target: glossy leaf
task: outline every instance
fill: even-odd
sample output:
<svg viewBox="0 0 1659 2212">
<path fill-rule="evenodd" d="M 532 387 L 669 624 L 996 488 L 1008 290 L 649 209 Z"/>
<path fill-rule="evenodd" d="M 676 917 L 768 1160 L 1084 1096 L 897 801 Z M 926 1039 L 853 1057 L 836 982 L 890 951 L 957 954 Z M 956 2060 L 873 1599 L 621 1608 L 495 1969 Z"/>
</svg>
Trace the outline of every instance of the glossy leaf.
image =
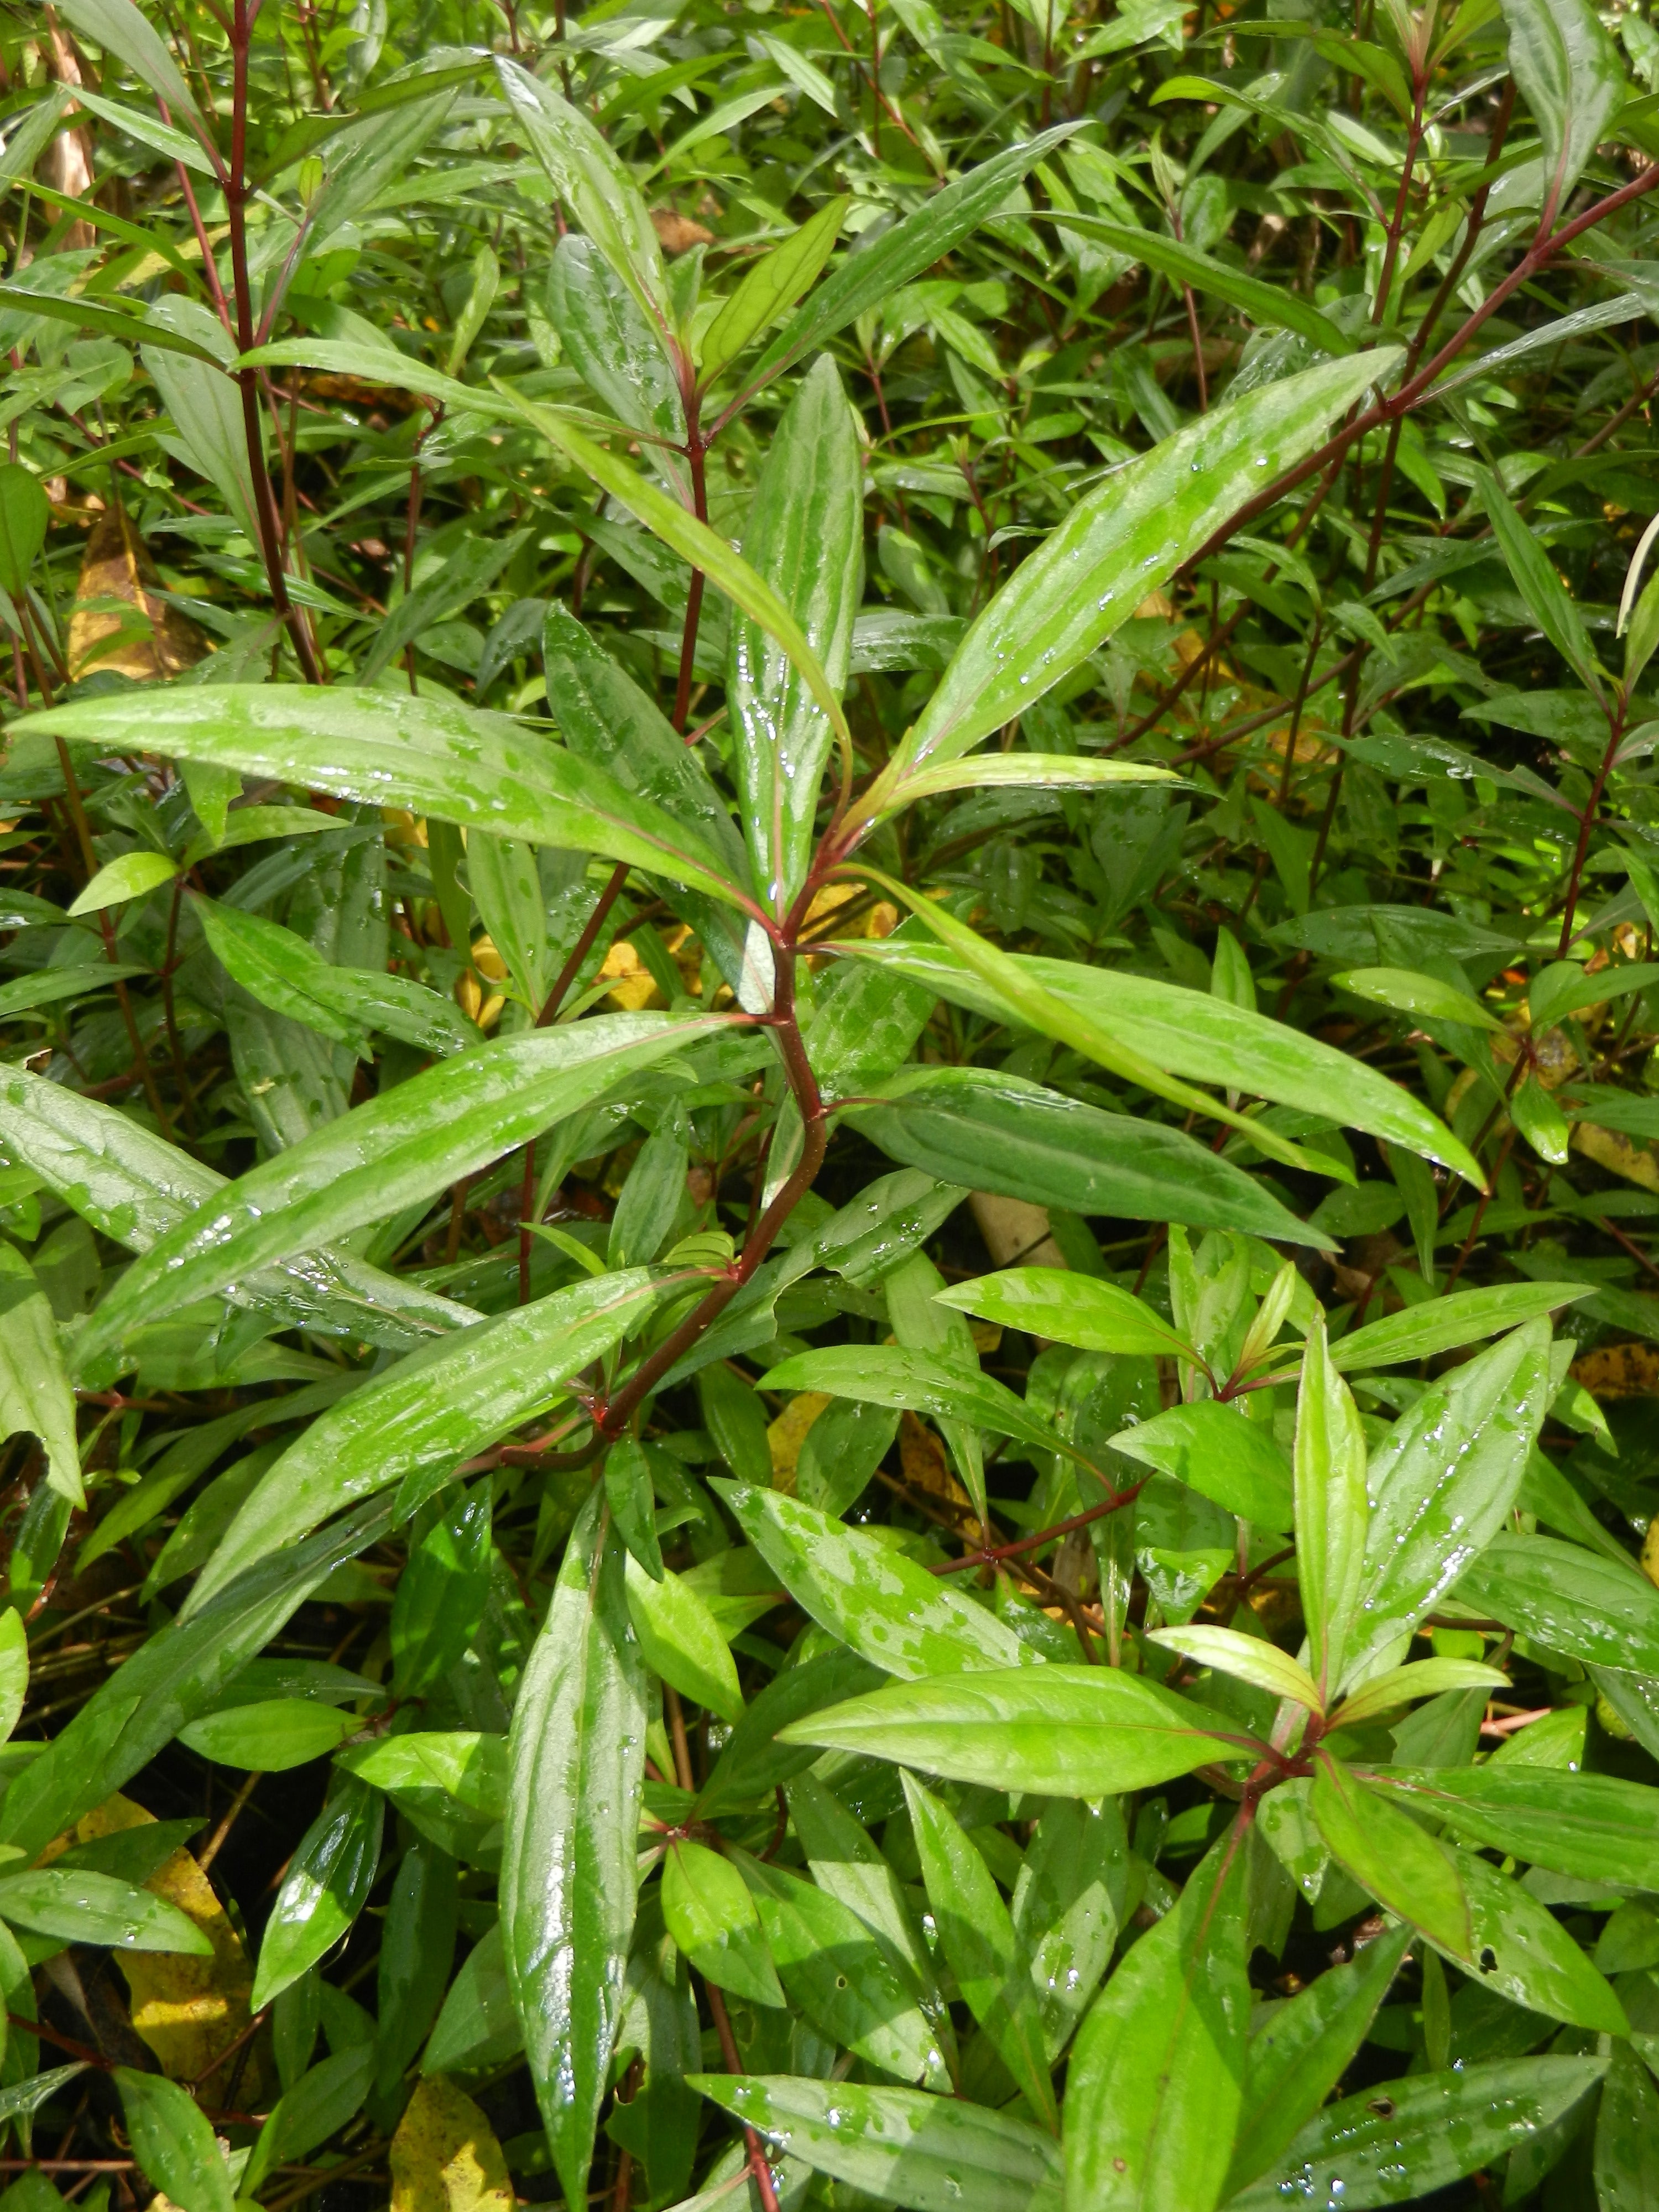
<svg viewBox="0 0 1659 2212">
<path fill-rule="evenodd" d="M 134 2159 L 146 2179 L 183 2212 L 231 2212 L 234 2194 L 226 2162 L 219 2149 L 211 2124 L 186 2089 L 160 2075 L 119 2067 L 113 2071 Z"/>
<path fill-rule="evenodd" d="M 854 618 L 863 592 L 863 495 L 861 458 L 850 408 L 833 362 L 825 355 L 815 364 L 778 424 L 749 514 L 744 541 L 744 557 L 791 612 L 837 696 L 848 681 Z M 811 851 L 820 782 L 834 731 L 815 690 L 781 643 L 756 620 L 739 614 L 732 623 L 726 696 L 737 739 L 734 764 L 756 884 L 769 909 L 780 919 L 788 912 L 804 878 Z"/>
<path fill-rule="evenodd" d="M 1220 1715 L 1143 1678 L 1117 1669 L 1054 1665 L 944 1675 L 894 1684 L 784 1728 L 781 1738 L 887 1759 L 959 1781 L 1059 1796 L 1095 1797 L 1152 1786 L 1210 1761 L 1248 1758 L 1255 1747 L 1248 1736 Z"/>
<path fill-rule="evenodd" d="M 741 1875 L 720 1854 L 688 1838 L 672 1843 L 665 1857 L 662 1878 L 663 1917 L 668 1933 L 695 1968 L 719 1987 L 754 2002 L 781 2008 L 786 2000 L 769 1953 L 756 1904 Z"/>
<path fill-rule="evenodd" d="M 902 1680 L 951 1674 L 963 1668 L 1016 1667 L 1028 1656 L 1026 1647 L 988 1611 L 876 1539 L 779 1493 L 720 1480 L 714 1484 L 743 1531 L 804 1610 L 870 1663 Z M 783 1742 L 814 1741 L 811 1736 L 778 1731 Z"/>
<path fill-rule="evenodd" d="M 107 909 L 142 896 L 173 878 L 177 872 L 173 862 L 163 854 L 142 849 L 121 855 L 106 865 L 88 882 L 67 910 L 71 917 Z"/>
<path fill-rule="evenodd" d="M 1466 1964 L 1474 1956 L 1472 1911 L 1462 1876 L 1462 1860 L 1382 1797 L 1368 1790 L 1352 1771 L 1322 1753 L 1316 1766 L 1310 1802 L 1312 1816 L 1332 1855 L 1365 1893 L 1398 1917 L 1411 1922 L 1447 1954 Z"/>
<path fill-rule="evenodd" d="M 591 1101 L 628 1076 L 712 1031 L 710 1021 L 618 1014 L 562 1029 L 501 1039 L 434 1068 L 362 1106 L 248 1172 L 151 1246 L 98 1310 L 79 1344 L 83 1364 L 139 1324 L 235 1281 L 240 1275 L 307 1250 L 400 1206 L 420 1202 Z"/>
<path fill-rule="evenodd" d="M 1239 1516 L 1276 1530 L 1289 1528 L 1292 1516 L 1291 1487 L 1284 1456 L 1268 1431 L 1251 1420 L 1243 1410 L 1207 1399 L 1174 1407 L 1112 1437 L 1112 1448 L 1125 1457 L 1173 1476 Z"/>
<path fill-rule="evenodd" d="M 125 1950 L 207 1954 L 212 1947 L 189 1918 L 167 1900 L 108 1875 L 88 1870 L 48 1868 L 0 1875 L 0 1919 L 70 1943 L 111 1946 Z"/>
<path fill-rule="evenodd" d="M 343 1775 L 289 1862 L 261 1940 L 250 2004 L 257 2012 L 324 1958 L 349 1930 L 367 1900 L 379 1868 L 384 1808 L 379 1795 L 358 1779 Z"/>
<path fill-rule="evenodd" d="M 234 1706 L 204 1717 L 181 1730 L 179 1739 L 187 1747 L 211 1763 L 252 1771 L 283 1771 L 330 1754 L 358 1724 L 356 1718 L 297 1698 Z"/>
<path fill-rule="evenodd" d="M 1147 1640 L 1182 1654 L 1200 1664 L 1250 1683 L 1278 1698 L 1289 1698 L 1312 1712 L 1321 1709 L 1320 1691 L 1310 1675 L 1295 1659 L 1260 1638 L 1208 1624 L 1194 1624 L 1182 1626 L 1146 1631 Z"/>
<path fill-rule="evenodd" d="M 48 1482 L 57 1492 L 78 1507 L 85 1503 L 76 1434 L 76 1407 L 52 1310 L 28 1262 L 13 1245 L 0 1246 L 0 1431 L 9 1438 L 22 1431 L 37 1437 L 46 1449 Z"/>
<path fill-rule="evenodd" d="M 539 2107 L 562 2187 L 572 2203 L 583 2197 L 622 2008 L 623 1977 L 635 1907 L 635 1839 L 646 1728 L 644 1670 L 627 1614 L 622 1544 L 609 1529 L 596 1492 L 573 1530 L 549 1609 L 517 1696 L 511 1739 L 511 1771 L 501 1886 L 502 1936 L 507 1974 Z"/>
<path fill-rule="evenodd" d="M 1565 1281 L 1496 1285 L 1467 1291 L 1459 1291 L 1386 1316 L 1342 1337 L 1328 1347 L 1331 1364 L 1345 1374 L 1416 1362 L 1520 1326 L 1592 1295 L 1587 1286 Z"/>
<path fill-rule="evenodd" d="M 629 1554 L 625 1571 L 628 1609 L 642 1655 L 652 1669 L 695 1702 L 733 1723 L 742 1716 L 743 1701 L 731 1652 L 712 1612 L 693 1585 L 665 1570 L 659 1580 L 650 1577 Z"/>
<path fill-rule="evenodd" d="M 688 2077 L 697 2091 L 800 2163 L 877 2197 L 915 2207 L 916 2212 L 957 2212 L 967 2203 L 977 2212 L 1060 2212 L 1061 2160 L 1052 2138 L 1018 2118 L 966 2101 L 881 2086 L 784 2076 L 699 2075 Z"/>
<path fill-rule="evenodd" d="M 1179 2205 L 1208 2212 L 1221 2201 L 1239 2108 L 1250 2012 L 1245 1883 L 1238 1855 L 1223 1844 L 1188 1882 L 1178 1902 L 1127 1954 L 1084 2022 L 1069 2062 L 1066 2094 L 1066 2200 L 1068 2211 Z"/>
<path fill-rule="evenodd" d="M 1412 1700 L 1469 1688 L 1500 1690 L 1509 1687 L 1509 1679 L 1497 1668 L 1473 1660 L 1445 1657 L 1428 1659 L 1390 1669 L 1371 1677 L 1344 1699 L 1332 1717 L 1334 1725 L 1352 1727 L 1395 1711 Z"/>
<path fill-rule="evenodd" d="M 1646 1674 L 1659 1672 L 1659 1592 L 1626 1570 L 1575 1545 L 1540 1534 L 1524 1538 L 1501 1534 L 1492 1540 L 1463 1573 L 1456 1586 L 1456 1600 L 1480 1617 L 1499 1618 L 1541 1645 L 1591 1665 Z"/>
<path fill-rule="evenodd" d="M 1048 1425 L 1031 1415 L 1007 1387 L 978 1372 L 969 1374 L 935 1354 L 898 1347 L 846 1347 L 796 1354 L 772 1370 L 768 1381 L 780 1389 L 822 1391 L 921 1413 L 932 1418 L 962 1421 L 1051 1450 L 1057 1441 Z"/>
<path fill-rule="evenodd" d="M 1370 1522 L 1365 1442 L 1357 1407 L 1348 1389 L 1328 1360 L 1322 1319 L 1309 1333 L 1299 1386 L 1293 1459 L 1294 1516 L 1299 1580 L 1312 1655 L 1311 1669 L 1323 1699 L 1339 1686 L 1359 1628 L 1356 1616 L 1363 1583 Z"/>
<path fill-rule="evenodd" d="M 1025 1267 L 984 1275 L 937 1293 L 938 1302 L 1002 1326 L 1092 1351 L 1132 1355 L 1168 1356 L 1188 1349 L 1170 1325 L 1154 1310 L 1114 1283 L 1052 1267 Z"/>
<path fill-rule="evenodd" d="M 1216 296 L 1243 310 L 1254 324 L 1291 330 L 1316 349 L 1334 356 L 1352 352 L 1353 339 L 1316 307 L 1294 294 L 1248 275 L 1170 236 L 1112 222 L 1092 213 L 1056 210 L 1052 218 L 1064 232 L 1076 232 L 1198 291 Z"/>
<path fill-rule="evenodd" d="M 702 338 L 698 362 L 702 383 L 708 385 L 782 315 L 817 278 L 834 247 L 852 201 L 846 195 L 824 203 L 791 235 L 750 264 Z"/>
<path fill-rule="evenodd" d="M 1491 1761 L 1473 1767 L 1431 1769 L 1389 1766 L 1374 1777 L 1376 1785 L 1441 1821 L 1472 1842 L 1492 1846 L 1523 1861 L 1591 1881 L 1626 1883 L 1638 1889 L 1653 1889 L 1659 1864 L 1659 1790 L 1608 1774 L 1561 1771 L 1551 1766 Z"/>
<path fill-rule="evenodd" d="M 1439 1945 L 1484 1984 L 1513 2005 L 1598 2033 L 1626 2035 L 1630 2027 L 1619 1997 L 1574 1938 L 1553 1913 L 1520 1883 L 1470 1850 L 1458 1853 L 1458 1869 L 1468 1909 L 1474 1949 L 1464 1955 Z M 1424 1929 L 1430 1942 L 1439 1942 L 1432 1929 Z"/>
<path fill-rule="evenodd" d="M 1310 2203 L 1338 2203 L 1358 2212 L 1429 2194 L 1498 2161 L 1571 2110 L 1600 2080 L 1607 2063 L 1598 2057 L 1561 2057 L 1514 2058 L 1374 2085 L 1327 2108 L 1304 2128 L 1277 2165 L 1231 2200 L 1236 2212 L 1268 2212 L 1292 2193 Z"/>
<path fill-rule="evenodd" d="M 1509 34 L 1510 65 L 1538 128 L 1543 146 L 1545 198 L 1551 210 L 1561 210 L 1626 95 L 1625 75 L 1614 45 L 1586 0 L 1504 0 L 1503 12 Z"/>
</svg>

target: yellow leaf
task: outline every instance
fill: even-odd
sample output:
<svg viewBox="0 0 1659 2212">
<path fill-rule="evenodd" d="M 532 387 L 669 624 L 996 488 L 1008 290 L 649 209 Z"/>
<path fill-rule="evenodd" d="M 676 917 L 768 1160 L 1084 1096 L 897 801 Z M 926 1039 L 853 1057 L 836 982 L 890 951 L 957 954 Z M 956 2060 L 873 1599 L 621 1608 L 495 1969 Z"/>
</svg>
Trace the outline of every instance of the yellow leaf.
<svg viewBox="0 0 1659 2212">
<path fill-rule="evenodd" d="M 1659 1158 L 1650 1145 L 1636 1142 L 1624 1134 L 1585 1121 L 1574 1125 L 1573 1147 L 1599 1165 L 1652 1192 L 1659 1192 Z"/>
<path fill-rule="evenodd" d="M 390 2146 L 391 2212 L 513 2212 L 515 2198 L 501 2146 L 480 2108 L 445 2075 L 434 2075 L 420 2081 Z"/>
<path fill-rule="evenodd" d="M 128 1984 L 132 2026 L 172 2079 L 194 2081 L 249 2026 L 252 1972 L 240 1938 L 208 1878 L 187 1848 L 172 1854 L 143 1886 L 185 1913 L 213 1946 L 210 1956 L 123 1951 L 115 1956 Z M 41 1857 L 46 1863 L 70 1846 L 149 1823 L 155 1816 L 117 1792 L 50 1845 Z M 237 2094 L 244 2109 L 259 2109 L 261 2072 L 257 2050 L 243 2063 Z M 221 2103 L 226 2085 L 216 2070 L 202 2082 L 206 2102 Z"/>
<path fill-rule="evenodd" d="M 81 570 L 69 627 L 68 657 L 71 672 L 76 678 L 94 668 L 147 682 L 173 676 L 202 659 L 206 645 L 197 628 L 156 594 L 156 575 L 142 540 L 124 509 L 118 505 L 106 509 L 94 527 Z"/>
<path fill-rule="evenodd" d="M 969 1200 L 975 1221 L 997 1267 L 1030 1266 L 1065 1267 L 1067 1264 L 1058 1246 L 1052 1241 L 1048 1210 L 1041 1206 L 999 1194 L 975 1191 Z"/>
<path fill-rule="evenodd" d="M 1571 1376 L 1597 1401 L 1603 1402 L 1631 1398 L 1659 1396 L 1659 1348 L 1644 1343 L 1628 1342 L 1600 1346 L 1581 1356 L 1571 1366 Z"/>
<path fill-rule="evenodd" d="M 773 1473 L 773 1487 L 791 1495 L 795 1493 L 798 1462 L 809 1429 L 831 1401 L 828 1394 L 805 1391 L 793 1397 L 767 1430 Z"/>
</svg>

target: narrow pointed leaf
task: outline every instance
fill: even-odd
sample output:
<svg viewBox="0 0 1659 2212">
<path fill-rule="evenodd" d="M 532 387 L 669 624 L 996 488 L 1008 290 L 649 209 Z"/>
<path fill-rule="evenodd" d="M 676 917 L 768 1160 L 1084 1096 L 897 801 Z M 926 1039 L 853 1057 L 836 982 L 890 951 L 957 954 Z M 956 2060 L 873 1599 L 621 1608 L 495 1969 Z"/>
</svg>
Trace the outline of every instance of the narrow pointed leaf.
<svg viewBox="0 0 1659 2212">
<path fill-rule="evenodd" d="M 1333 1855 L 1358 1885 L 1388 1910 L 1411 1922 L 1449 1956 L 1467 1964 L 1474 1954 L 1470 1907 L 1460 1874 L 1461 1858 L 1388 1802 L 1368 1790 L 1351 1771 L 1322 1753 L 1316 1771 L 1310 1804 L 1314 1821 Z"/>
<path fill-rule="evenodd" d="M 1373 1777 L 1373 1784 L 1449 1826 L 1458 1834 L 1531 1863 L 1591 1881 L 1617 1882 L 1645 1890 L 1659 1889 L 1659 1790 L 1609 1775 L 1577 1772 L 1507 1762 L 1462 1768 L 1388 1767 Z"/>
</svg>

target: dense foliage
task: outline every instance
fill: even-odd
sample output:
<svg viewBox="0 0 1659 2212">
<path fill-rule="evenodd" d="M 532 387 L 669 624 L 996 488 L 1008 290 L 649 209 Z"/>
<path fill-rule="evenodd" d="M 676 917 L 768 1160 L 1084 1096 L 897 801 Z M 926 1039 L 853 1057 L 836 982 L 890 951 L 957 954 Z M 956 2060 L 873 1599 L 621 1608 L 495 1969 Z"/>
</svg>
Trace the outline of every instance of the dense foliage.
<svg viewBox="0 0 1659 2212">
<path fill-rule="evenodd" d="M 475 2212 L 533 2202 L 1060 2212 L 1437 2203 L 1634 2212 L 1659 2196 L 1659 1038 L 1658 581 L 1645 580 L 1659 380 L 1659 31 L 1581 0 L 955 7 L 919 0 L 603 0 L 583 13 L 386 0 L 62 0 L 2 17 L 0 611 L 8 682 L 0 888 L 0 2146 L 16 2203 Z"/>
</svg>

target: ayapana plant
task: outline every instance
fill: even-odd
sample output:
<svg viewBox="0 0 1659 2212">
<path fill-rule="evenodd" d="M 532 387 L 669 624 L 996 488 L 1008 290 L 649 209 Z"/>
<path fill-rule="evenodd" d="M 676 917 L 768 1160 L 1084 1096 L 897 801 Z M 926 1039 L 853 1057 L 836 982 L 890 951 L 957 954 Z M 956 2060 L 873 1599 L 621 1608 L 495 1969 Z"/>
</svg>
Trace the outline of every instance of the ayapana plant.
<svg viewBox="0 0 1659 2212">
<path fill-rule="evenodd" d="M 0 1403 L 6 1447 L 0 1657 L 0 2107 L 9 2212 L 99 2203 L 499 2212 L 509 2204 L 1142 2212 L 1400 2204 L 1635 2212 L 1659 2197 L 1659 808 L 1655 750 L 1659 34 L 1638 9 L 1564 0 L 1219 4 L 620 0 L 534 16 L 508 0 L 58 0 L 2 17 L 0 605 L 10 688 L 0 786 Z"/>
</svg>

